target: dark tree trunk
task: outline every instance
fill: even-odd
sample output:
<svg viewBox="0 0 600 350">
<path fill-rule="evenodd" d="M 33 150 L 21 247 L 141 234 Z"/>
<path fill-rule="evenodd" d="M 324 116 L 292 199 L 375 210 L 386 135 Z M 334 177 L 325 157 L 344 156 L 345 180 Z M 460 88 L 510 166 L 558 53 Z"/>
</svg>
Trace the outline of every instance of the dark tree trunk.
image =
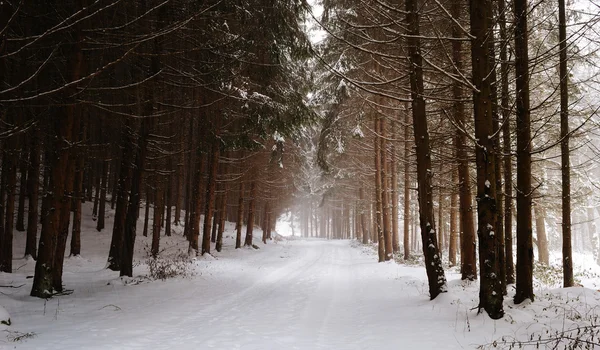
<svg viewBox="0 0 600 350">
<path fill-rule="evenodd" d="M 240 179 L 239 188 L 238 205 L 237 209 L 236 228 L 236 243 L 235 248 L 237 249 L 241 247 L 242 226 L 243 222 L 244 206 L 244 184 L 243 179 Z"/>
<path fill-rule="evenodd" d="M 167 236 L 171 236 L 172 214 L 172 208 L 171 204 L 172 198 L 172 180 L 171 182 L 172 177 L 173 176 L 169 175 L 167 181 L 167 189 L 165 201 L 166 216 L 165 221 L 165 235 Z M 170 166 L 169 169 L 171 168 Z"/>
<path fill-rule="evenodd" d="M 18 162 L 16 154 L 17 141 L 15 136 L 11 136 L 7 142 L 4 152 L 2 166 L 2 175 L 4 179 L 6 195 L 4 233 L 0 239 L 2 243 L 2 248 L 0 256 L 0 271 L 8 273 L 12 273 L 12 261 L 13 253 L 12 249 L 13 243 L 14 216 L 17 179 L 17 174 Z M 4 200 L 4 197 L 0 197 L 0 200 Z M 11 118 L 13 124 L 15 119 Z"/>
<path fill-rule="evenodd" d="M 404 129 L 404 201 L 403 216 L 404 234 L 403 238 L 404 252 L 404 260 L 408 260 L 410 257 L 410 231 L 409 233 L 411 219 L 410 206 L 410 164 L 409 160 L 410 152 L 409 136 L 410 132 L 410 115 L 407 107 L 405 112 Z"/>
<path fill-rule="evenodd" d="M 30 256 L 35 260 L 37 257 L 37 249 L 36 245 L 37 241 L 38 217 L 39 193 L 40 154 L 41 146 L 41 135 L 39 127 L 36 127 L 33 132 L 34 134 L 31 140 L 31 149 L 29 157 L 29 161 L 30 165 L 28 179 L 28 195 L 29 193 L 27 235 L 25 252 L 25 256 Z"/>
<path fill-rule="evenodd" d="M 95 181 L 95 193 L 93 209 L 92 213 L 93 219 L 95 222 L 97 220 L 98 210 L 100 199 L 101 179 L 102 175 L 98 176 L 97 170 L 99 170 L 96 168 L 100 167 L 100 173 L 102 170 L 102 165 L 99 165 L 97 161 L 95 161 L 94 164 L 92 171 L 92 176 L 94 177 Z M 104 164 L 103 162 L 100 164 Z"/>
<path fill-rule="evenodd" d="M 559 37 L 560 59 L 559 69 L 560 79 L 560 103 L 561 147 L 561 168 L 562 190 L 562 243 L 563 283 L 564 287 L 570 287 L 574 285 L 572 254 L 571 229 L 571 194 L 570 175 L 569 124 L 568 109 L 569 105 L 568 96 L 568 81 L 567 58 L 566 25 L 565 0 L 558 0 L 559 12 Z"/>
<path fill-rule="evenodd" d="M 19 196 L 17 213 L 17 217 L 15 227 L 17 231 L 21 232 L 25 232 L 25 198 L 27 194 L 27 153 L 25 149 L 22 149 L 21 153 L 20 166 L 20 179 Z M 19 142 L 24 143 L 24 139 Z"/>
<path fill-rule="evenodd" d="M 222 194 L 221 205 L 219 210 L 221 214 L 219 216 L 219 225 L 216 243 L 216 247 L 215 248 L 218 253 L 222 250 L 223 240 L 223 236 L 226 222 L 227 200 L 227 184 L 223 182 L 222 189 L 223 193 Z"/>
<path fill-rule="evenodd" d="M 210 254 L 210 244 L 211 224 L 213 217 L 215 206 L 215 193 L 217 172 L 220 155 L 220 146 L 218 140 L 214 140 L 212 147 L 211 163 L 209 168 L 206 195 L 206 204 L 204 222 L 202 248 L 202 256 L 206 253 Z"/>
<path fill-rule="evenodd" d="M 153 127 L 153 123 L 150 119 L 146 118 L 142 121 L 140 135 L 138 139 L 138 146 L 135 150 L 135 166 L 132 173 L 131 189 L 125 219 L 125 223 L 122 247 L 121 253 L 120 276 L 127 276 L 132 277 L 133 273 L 133 261 L 134 249 L 141 196 L 141 186 L 146 165 L 147 152 L 149 135 Z M 150 116 L 152 106 L 146 106 L 146 114 Z M 148 211 L 149 204 L 147 201 L 146 206 L 146 211 Z"/>
<path fill-rule="evenodd" d="M 250 195 L 248 207 L 248 211 L 247 228 L 244 246 L 253 246 L 253 237 L 254 219 L 255 201 L 256 203 L 257 187 L 256 180 L 252 180 L 250 188 Z"/>
<path fill-rule="evenodd" d="M 433 210 L 432 190 L 431 181 L 432 175 L 431 158 L 425 102 L 424 98 L 423 67 L 421 54 L 419 26 L 419 8 L 417 0 L 406 0 L 405 5 L 407 14 L 406 20 L 409 35 L 407 39 L 409 59 L 409 66 L 412 104 L 414 137 L 416 146 L 419 207 L 420 224 L 427 276 L 428 276 L 430 298 L 434 299 L 441 293 L 446 291 L 446 280 L 438 247 Z"/>
<path fill-rule="evenodd" d="M 129 123 L 122 127 L 123 138 L 122 145 L 123 150 L 122 154 L 117 195 L 117 199 L 113 229 L 108 260 L 108 268 L 114 271 L 120 271 L 121 267 L 121 256 L 123 244 L 123 240 L 129 195 L 132 184 L 132 170 L 130 166 L 130 162 L 133 156 L 134 142 Z"/>
<path fill-rule="evenodd" d="M 493 43 L 490 35 L 492 15 L 490 0 L 470 0 L 471 45 L 472 79 L 474 85 L 473 94 L 474 117 L 476 145 L 478 225 L 480 276 L 479 310 L 484 309 L 492 319 L 498 319 L 504 316 L 503 305 L 503 285 L 500 279 L 500 267 L 503 262 L 500 258 L 503 253 L 500 240 L 501 236 L 495 232 L 497 221 L 496 156 L 495 144 L 493 138 L 494 132 L 493 128 L 494 118 L 492 111 L 492 92 L 491 87 L 493 71 L 489 61 L 490 47 Z"/>
<path fill-rule="evenodd" d="M 73 222 L 70 246 L 70 256 L 78 256 L 81 252 L 81 225 L 82 215 L 81 208 L 82 210 L 83 189 L 84 157 L 79 150 L 76 161 L 77 163 L 74 184 L 73 213 Z M 83 141 L 85 137 L 85 127 L 81 134 L 81 140 Z"/>
<path fill-rule="evenodd" d="M 528 47 L 527 0 L 514 0 L 515 38 L 516 107 L 517 129 L 517 241 L 516 288 L 514 301 L 517 305 L 526 299 L 534 300 L 533 283 L 532 209 L 531 186 L 531 131 L 529 85 Z"/>
<path fill-rule="evenodd" d="M 146 190 L 146 201 L 144 219 L 143 234 L 144 238 L 148 236 L 149 216 L 151 202 L 151 198 L 150 189 L 147 185 Z"/>
<path fill-rule="evenodd" d="M 470 187 L 471 183 L 469 169 L 469 160 L 467 152 L 465 129 L 466 122 L 463 99 L 464 101 L 463 89 L 460 83 L 454 81 L 453 86 L 453 112 L 455 120 L 460 128 L 457 132 L 454 142 L 456 147 L 458 162 L 459 190 L 460 195 L 459 200 L 461 226 L 460 237 L 461 263 L 461 271 L 462 279 L 475 280 L 477 276 L 474 223 L 471 192 Z M 453 40 L 452 44 L 453 58 L 454 64 L 458 72 L 462 74 L 463 63 L 462 54 L 462 41 L 458 40 Z M 462 11 L 462 2 L 458 0 L 453 0 L 451 10 L 453 18 L 459 23 Z M 455 22 L 452 27 L 452 33 L 453 37 L 460 37 L 462 34 L 462 30 Z"/>
<path fill-rule="evenodd" d="M 99 202 L 99 206 L 97 222 L 97 226 L 96 228 L 99 232 L 103 230 L 105 226 L 106 200 L 107 189 L 108 165 L 108 161 L 102 161 L 102 170 L 101 185 Z"/>
<path fill-rule="evenodd" d="M 155 259 L 158 255 L 160 247 L 160 237 L 161 225 L 163 216 L 164 202 L 163 186 L 162 182 L 160 178 L 158 178 L 155 185 L 156 187 L 154 195 L 153 216 L 152 237 L 151 250 L 151 254 Z"/>
<path fill-rule="evenodd" d="M 375 133 L 374 142 L 374 149 L 375 153 L 374 157 L 375 163 L 375 180 L 376 220 L 376 227 L 378 247 L 378 261 L 381 262 L 385 261 L 385 244 L 384 239 L 383 216 L 382 176 L 381 163 L 382 158 L 381 155 L 381 143 L 379 139 L 380 137 L 381 127 L 380 116 L 376 115 L 374 118 L 374 129 Z"/>
<path fill-rule="evenodd" d="M 505 5 L 504 0 L 497 1 L 498 7 L 500 34 L 500 39 L 501 43 L 500 47 L 501 93 L 501 113 L 503 121 L 502 129 L 503 139 L 503 149 L 504 157 L 503 161 L 504 175 L 504 237 L 505 241 L 504 245 L 505 249 L 505 285 L 514 283 L 515 281 L 513 254 L 512 210 L 512 189 L 513 185 L 512 176 L 512 168 L 510 118 L 509 101 L 509 65 L 507 55 L 507 37 L 506 28 Z"/>
<path fill-rule="evenodd" d="M 456 266 L 457 262 L 456 260 L 457 248 L 458 229 L 457 218 L 458 214 L 457 210 L 458 202 L 458 195 L 453 189 L 453 193 L 451 194 L 450 215 L 450 233 L 448 245 L 449 259 L 450 266 Z M 453 166 L 452 173 L 452 184 L 455 185 L 458 183 L 458 176 L 457 171 Z"/>
</svg>

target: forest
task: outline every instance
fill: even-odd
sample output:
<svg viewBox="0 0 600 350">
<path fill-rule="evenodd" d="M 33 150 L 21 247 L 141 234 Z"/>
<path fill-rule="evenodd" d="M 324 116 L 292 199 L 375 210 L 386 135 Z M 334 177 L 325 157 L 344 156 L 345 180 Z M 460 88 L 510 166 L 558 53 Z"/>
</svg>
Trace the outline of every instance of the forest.
<svg viewBox="0 0 600 350">
<path fill-rule="evenodd" d="M 18 290 L 17 297 L 0 298 L 0 309 L 18 301 L 43 302 L 44 317 L 48 300 L 75 300 L 86 283 L 137 285 L 144 270 L 160 281 L 175 276 L 188 278 L 188 264 L 199 275 L 213 271 L 208 259 L 259 263 L 258 257 L 275 265 L 270 255 L 317 261 L 334 253 L 363 259 L 343 250 L 339 243 L 368 255 L 375 271 L 389 271 L 389 262 L 420 268 L 425 297 L 432 303 L 442 303 L 458 284 L 475 292 L 473 308 L 478 316 L 500 321 L 513 317 L 511 309 L 535 305 L 540 277 L 550 271 L 563 288 L 597 288 L 582 284 L 578 259 L 585 259 L 583 270 L 600 268 L 599 195 L 599 94 L 600 3 L 580 0 L 319 0 L 89 0 L 43 1 L 1 0 L 0 9 L 0 292 Z M 592 339 L 576 337 L 575 346 L 600 346 L 594 338 L 600 331 L 592 320 L 590 328 L 577 328 Z M 79 272 L 87 258 L 97 272 L 92 281 Z M 291 273 L 268 275 L 282 283 L 295 283 Z M 252 288 L 231 296 L 239 302 Z M 263 348 L 280 348 L 283 343 L 265 343 Z M 539 338 L 537 347 L 555 341 Z M 572 335 L 560 332 L 559 343 Z M 326 348 L 347 348 L 329 342 Z M 358 269 L 365 280 L 372 274 Z M 348 279 L 339 283 L 353 289 Z M 211 285 L 193 285 L 210 291 Z"/>
</svg>

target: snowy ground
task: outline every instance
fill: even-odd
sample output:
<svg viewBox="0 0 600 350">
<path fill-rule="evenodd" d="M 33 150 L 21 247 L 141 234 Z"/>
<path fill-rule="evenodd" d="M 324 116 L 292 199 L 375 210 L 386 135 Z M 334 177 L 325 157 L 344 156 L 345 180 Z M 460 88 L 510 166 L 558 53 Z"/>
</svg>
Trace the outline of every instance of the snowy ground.
<svg viewBox="0 0 600 350">
<path fill-rule="evenodd" d="M 577 324 L 594 324 L 599 313 L 600 294 L 592 289 L 578 288 L 547 290 L 538 289 L 536 303 L 515 306 L 508 296 L 505 305 L 507 314 L 502 320 L 494 321 L 472 309 L 477 305 L 477 284 L 463 284 L 456 273 L 449 273 L 449 290 L 434 301 L 428 300 L 424 268 L 401 265 L 393 262 L 377 264 L 372 248 L 348 241 L 333 241 L 288 239 L 263 245 L 257 241 L 261 249 L 233 249 L 233 226 L 229 226 L 224 252 L 196 259 L 191 268 L 196 275 L 160 281 L 147 279 L 146 248 L 150 239 L 138 236 L 135 274 L 140 276 L 130 280 L 120 280 L 117 273 L 104 269 L 110 238 L 110 229 L 97 233 L 91 220 L 84 222 L 82 257 L 66 259 L 64 280 L 67 288 L 75 290 L 72 295 L 56 297 L 47 301 L 29 297 L 34 261 L 14 260 L 15 274 L 0 274 L 0 286 L 12 285 L 19 288 L 0 287 L 0 303 L 11 315 L 12 325 L 0 327 L 0 348 L 21 349 L 391 349 L 469 349 L 501 340 L 503 336 L 526 339 L 549 330 L 549 335 Z M 186 249 L 186 241 L 176 232 L 172 238 L 163 237 L 164 255 L 173 256 Z M 22 254 L 24 234 L 18 233 L 14 256 Z M 598 280 L 592 273 L 585 282 L 597 284 Z M 113 227 L 110 216 L 106 227 Z"/>
</svg>

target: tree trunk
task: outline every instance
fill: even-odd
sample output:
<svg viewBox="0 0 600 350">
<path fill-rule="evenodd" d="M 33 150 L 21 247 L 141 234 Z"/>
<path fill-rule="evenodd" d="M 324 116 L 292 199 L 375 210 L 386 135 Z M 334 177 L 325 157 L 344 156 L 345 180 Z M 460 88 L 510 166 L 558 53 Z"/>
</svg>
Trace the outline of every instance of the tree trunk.
<svg viewBox="0 0 600 350">
<path fill-rule="evenodd" d="M 35 260 L 37 257 L 37 240 L 38 218 L 39 192 L 40 155 L 41 145 L 41 133 L 39 127 L 35 127 L 31 141 L 31 148 L 29 158 L 30 165 L 28 179 L 28 192 L 29 196 L 28 211 L 27 237 L 26 241 L 25 256 L 30 256 Z"/>
<path fill-rule="evenodd" d="M 108 268 L 114 271 L 120 271 L 121 267 L 121 258 L 126 217 L 129 193 L 132 185 L 132 170 L 130 166 L 130 162 L 133 156 L 134 144 L 133 136 L 130 131 L 130 123 L 122 127 L 122 138 L 123 152 L 121 162 L 118 187 L 116 208 L 108 260 Z"/>
<path fill-rule="evenodd" d="M 461 130 L 458 130 L 454 140 L 455 144 L 458 161 L 459 191 L 459 202 L 461 226 L 460 239 L 461 263 L 461 271 L 462 279 L 475 280 L 477 276 L 474 223 L 471 192 L 470 187 L 469 159 L 468 158 L 465 132 L 466 118 L 465 118 L 463 89 L 461 84 L 455 81 L 453 84 L 453 110 L 454 118 Z M 453 39 L 452 44 L 453 60 L 458 73 L 462 74 L 463 67 L 462 50 L 462 41 Z M 451 8 L 452 15 L 456 22 L 460 21 L 461 14 L 463 10 L 461 7 L 462 2 L 458 0 L 453 0 Z M 462 29 L 455 22 L 452 26 L 452 33 L 453 37 L 460 37 L 462 34 Z"/>
<path fill-rule="evenodd" d="M 537 246 L 538 246 L 539 261 L 545 265 L 549 266 L 549 258 L 548 243 L 545 224 L 545 210 L 540 205 L 536 205 L 535 209 L 536 223 Z"/>
<path fill-rule="evenodd" d="M 81 228 L 82 212 L 83 186 L 84 158 L 82 154 L 77 154 L 77 160 L 76 171 L 74 183 L 73 213 L 73 222 L 70 246 L 70 256 L 78 256 L 81 252 Z M 81 139 L 83 140 L 85 135 L 85 130 L 83 130 Z"/>
<path fill-rule="evenodd" d="M 527 0 L 514 0 L 514 15 L 515 25 L 514 29 L 515 45 L 516 101 L 517 133 L 517 243 L 516 290 L 514 301 L 517 305 L 526 299 L 534 300 L 533 281 L 532 213 L 531 182 L 531 124 L 530 115 L 528 49 Z"/>
<path fill-rule="evenodd" d="M 227 186 L 226 182 L 223 182 L 222 187 L 222 192 L 223 190 L 221 201 L 221 206 L 219 210 L 221 213 L 219 217 L 219 224 L 217 237 L 216 244 L 215 248 L 217 252 L 221 252 L 223 244 L 223 236 L 226 222 L 227 200 Z"/>
<path fill-rule="evenodd" d="M 5 177 L 6 195 L 4 233 L 1 238 L 2 246 L 2 250 L 0 256 L 0 271 L 12 274 L 13 240 L 14 218 L 17 177 L 18 159 L 16 155 L 17 147 L 17 136 L 10 136 L 4 151 L 2 166 L 3 177 Z M 0 197 L 0 201 L 5 199 Z M 11 121 L 14 123 L 14 117 Z"/>
<path fill-rule="evenodd" d="M 256 180 L 252 180 L 250 188 L 250 195 L 248 207 L 248 211 L 247 228 L 244 246 L 253 246 L 253 237 L 254 219 L 254 215 L 255 205 L 257 193 L 257 188 Z"/>
<path fill-rule="evenodd" d="M 243 225 L 244 202 L 244 184 L 243 179 L 240 179 L 239 188 L 239 192 L 237 212 L 236 225 L 236 241 L 235 248 L 237 249 L 241 247 L 242 223 Z M 293 221 L 292 223 L 292 230 L 293 228 Z"/>
<path fill-rule="evenodd" d="M 381 117 L 377 114 L 374 118 L 374 125 L 375 135 L 374 139 L 375 163 L 375 191 L 376 207 L 375 211 L 376 219 L 376 227 L 378 247 L 378 261 L 382 262 L 386 260 L 383 222 L 383 209 L 382 168 L 381 143 L 379 139 L 381 132 Z"/>
<path fill-rule="evenodd" d="M 560 60 L 559 68 L 560 80 L 560 108 L 561 142 L 561 161 L 562 197 L 562 241 L 563 287 L 570 287 L 574 285 L 572 254 L 571 229 L 571 191 L 570 178 L 569 121 L 568 113 L 569 103 L 567 59 L 566 24 L 566 8 L 564 0 L 559 0 L 559 38 Z"/>
<path fill-rule="evenodd" d="M 404 125 L 404 201 L 403 216 L 404 234 L 403 238 L 404 254 L 404 260 L 408 260 L 410 257 L 410 224 L 411 220 L 410 205 L 410 163 L 409 159 L 410 155 L 409 134 L 410 130 L 410 117 L 408 109 L 406 107 Z"/>
<path fill-rule="evenodd" d="M 206 193 L 206 205 L 204 221 L 202 248 L 202 256 L 206 253 L 210 254 L 211 232 L 211 224 L 213 217 L 215 206 L 215 194 L 217 171 L 219 163 L 220 153 L 220 149 L 219 140 L 213 140 L 211 162 L 209 170 Z"/>
<path fill-rule="evenodd" d="M 107 189 L 108 167 L 109 165 L 107 161 L 102 161 L 102 173 L 100 194 L 98 216 L 96 229 L 100 232 L 104 229 L 105 225 L 106 201 Z"/>
<path fill-rule="evenodd" d="M 458 229 L 457 218 L 458 195 L 454 190 L 451 195 L 450 214 L 450 233 L 448 245 L 448 255 L 450 266 L 456 266 L 457 262 L 456 260 L 457 248 Z M 453 166 L 452 173 L 452 183 L 454 187 L 458 182 L 458 176 L 457 171 Z"/>
<path fill-rule="evenodd" d="M 502 127 L 503 141 L 503 149 L 504 157 L 503 161 L 504 175 L 504 218 L 504 237 L 505 241 L 504 245 L 505 251 L 505 286 L 515 282 L 514 276 L 513 247 L 512 218 L 512 189 L 513 185 L 512 178 L 511 134 L 510 128 L 509 91 L 509 65 L 507 55 L 507 44 L 502 44 L 500 47 L 500 63 L 501 77 L 501 112 L 503 123 Z M 507 43 L 505 8 L 504 0 L 498 0 L 498 19 L 500 30 L 500 42 Z"/>
<path fill-rule="evenodd" d="M 407 40 L 409 59 L 409 65 L 413 118 L 414 139 L 416 146 L 420 227 L 427 274 L 428 278 L 430 299 L 434 299 L 441 293 L 446 291 L 446 280 L 438 247 L 433 210 L 432 190 L 431 181 L 432 175 L 431 158 L 424 92 L 423 73 L 423 67 L 421 54 L 419 26 L 419 11 L 418 0 L 406 0 L 405 5 L 407 14 L 406 18 L 409 36 Z"/>
<path fill-rule="evenodd" d="M 160 236 L 161 226 L 163 215 L 164 203 L 163 185 L 162 180 L 157 175 L 156 187 L 154 196 L 152 233 L 151 254 L 153 258 L 156 258 L 158 255 L 160 247 Z"/>
<path fill-rule="evenodd" d="M 27 160 L 25 147 L 23 147 L 21 155 L 20 164 L 20 179 L 19 196 L 17 213 L 17 217 L 15 227 L 17 231 L 21 232 L 25 232 L 25 227 L 24 223 L 25 219 L 25 199 L 27 191 Z M 25 143 L 25 141 L 21 139 L 20 143 Z"/>
<path fill-rule="evenodd" d="M 498 214 L 497 209 L 496 152 L 493 138 L 494 132 L 493 127 L 494 117 L 492 111 L 492 92 L 491 87 L 493 71 L 489 61 L 490 47 L 494 43 L 491 37 L 492 21 L 491 1 L 487 0 L 470 0 L 471 45 L 472 79 L 474 85 L 473 96 L 475 135 L 477 140 L 476 151 L 477 179 L 477 200 L 479 252 L 480 274 L 479 311 L 484 309 L 492 319 L 498 319 L 504 316 L 503 305 L 503 285 L 500 279 L 500 272 L 502 249 L 500 242 L 501 235 L 495 232 Z"/>
<path fill-rule="evenodd" d="M 392 214 L 391 212 L 392 220 L 392 248 L 394 253 L 397 254 L 399 253 L 399 232 L 398 212 L 399 210 L 398 205 L 399 199 L 398 192 L 399 188 L 398 179 L 397 148 L 397 139 L 398 135 L 397 128 L 398 130 L 397 123 L 393 123 L 393 139 L 391 147 L 391 196 Z"/>
</svg>

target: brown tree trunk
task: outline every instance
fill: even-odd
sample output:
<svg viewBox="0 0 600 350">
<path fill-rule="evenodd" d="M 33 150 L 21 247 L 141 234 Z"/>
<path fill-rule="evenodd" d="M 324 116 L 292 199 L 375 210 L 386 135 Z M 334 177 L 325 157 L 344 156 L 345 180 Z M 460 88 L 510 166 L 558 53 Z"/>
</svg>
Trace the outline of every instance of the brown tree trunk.
<svg viewBox="0 0 600 350">
<path fill-rule="evenodd" d="M 493 138 L 494 132 L 493 128 L 494 118 L 492 111 L 492 92 L 491 87 L 493 71 L 489 61 L 490 45 L 494 45 L 491 38 L 492 20 L 491 2 L 487 0 L 470 0 L 471 45 L 472 79 L 474 85 L 473 94 L 474 117 L 476 146 L 477 184 L 477 200 L 479 252 L 480 274 L 479 311 L 484 309 L 492 319 L 498 319 L 504 316 L 503 305 L 503 285 L 500 279 L 501 256 L 503 252 L 500 242 L 501 235 L 495 232 L 498 214 L 497 209 L 496 152 Z"/>
<path fill-rule="evenodd" d="M 166 183 L 167 185 L 167 189 L 165 201 L 166 218 L 165 219 L 165 236 L 171 236 L 172 214 L 172 204 L 171 206 L 172 198 L 172 176 L 168 174 Z M 169 162 L 169 170 L 172 166 L 170 160 Z"/>
<path fill-rule="evenodd" d="M 236 225 L 236 241 L 235 248 L 237 249 L 241 247 L 241 241 L 242 229 L 244 209 L 244 184 L 243 179 L 240 179 L 239 188 L 238 193 L 239 191 L 238 202 L 237 212 Z"/>
<path fill-rule="evenodd" d="M 18 159 L 16 155 L 17 147 L 17 136 L 11 136 L 7 142 L 7 146 L 5 147 L 2 161 L 2 175 L 5 180 L 6 195 L 4 232 L 0 239 L 2 243 L 2 248 L 0 256 L 0 271 L 12 274 L 13 240 L 14 218 L 17 177 Z M 9 118 L 10 122 L 15 123 L 14 118 Z M 4 201 L 4 197 L 0 197 L 0 201 Z"/>
<path fill-rule="evenodd" d="M 410 160 L 409 162 L 410 152 L 409 136 L 410 128 L 410 115 L 407 107 L 405 112 L 404 129 L 404 201 L 403 216 L 404 234 L 403 238 L 404 254 L 404 260 L 408 260 L 410 257 L 410 228 L 411 217 L 410 208 Z"/>
<path fill-rule="evenodd" d="M 123 152 L 121 162 L 118 187 L 116 208 L 108 260 L 108 268 L 114 271 L 120 271 L 121 267 L 123 239 L 125 227 L 125 221 L 127 213 L 127 207 L 129 199 L 129 194 L 132 184 L 132 170 L 130 166 L 130 162 L 133 156 L 134 144 L 133 136 L 130 131 L 130 123 L 122 128 L 122 138 Z"/>
<path fill-rule="evenodd" d="M 460 239 L 461 263 L 461 271 L 462 279 L 475 280 L 477 276 L 474 223 L 471 192 L 470 185 L 469 162 L 467 152 L 465 129 L 465 119 L 463 88 L 459 82 L 453 82 L 453 110 L 454 118 L 460 128 L 457 133 L 454 139 L 458 161 L 459 191 L 460 195 L 459 200 L 461 226 Z M 462 41 L 458 40 L 453 40 L 452 45 L 453 58 L 454 64 L 458 72 L 462 74 L 463 61 L 462 56 Z M 460 21 L 462 10 L 462 2 L 458 0 L 453 0 L 451 8 L 451 13 L 456 22 Z M 452 33 L 453 37 L 460 37 L 462 34 L 462 29 L 455 22 L 452 26 Z"/>
<path fill-rule="evenodd" d="M 120 276 L 133 276 L 133 259 L 137 225 L 139 214 L 139 207 L 141 199 L 141 186 L 146 164 L 149 135 L 153 128 L 153 120 L 147 118 L 142 121 L 140 135 L 138 139 L 138 146 L 133 154 L 135 166 L 131 174 L 131 189 L 125 219 L 121 249 Z M 145 115 L 150 115 L 153 108 L 151 104 L 146 105 Z M 148 211 L 149 204 L 147 200 L 146 207 L 146 211 Z"/>
<path fill-rule="evenodd" d="M 380 133 L 382 137 L 380 139 L 381 173 L 382 215 L 385 251 L 385 260 L 387 261 L 393 259 L 393 250 L 391 226 L 390 207 L 389 176 L 389 163 L 387 160 L 387 132 L 386 128 L 385 117 L 380 118 Z"/>
<path fill-rule="evenodd" d="M 83 155 L 79 153 L 77 159 L 76 171 L 74 183 L 73 213 L 73 223 L 71 235 L 70 250 L 70 256 L 78 256 L 81 252 L 81 229 L 82 211 L 83 185 L 84 161 Z M 83 140 L 85 136 L 85 130 L 83 130 L 81 139 Z"/>
<path fill-rule="evenodd" d="M 216 244 L 215 248 L 218 253 L 222 250 L 223 242 L 223 236 L 226 222 L 227 200 L 227 186 L 226 182 L 223 182 L 222 187 L 222 192 L 223 190 L 221 201 L 221 205 L 219 211 L 220 211 L 219 222 Z"/>
<path fill-rule="evenodd" d="M 96 228 L 99 232 L 103 230 L 105 226 L 106 199 L 107 191 L 108 167 L 109 165 L 107 161 L 102 161 L 102 173 L 100 194 L 99 203 L 98 217 L 97 222 L 97 226 Z"/>
<path fill-rule="evenodd" d="M 386 260 L 383 222 L 383 209 L 382 168 L 381 143 L 379 139 L 381 131 L 381 117 L 377 114 L 374 118 L 374 128 L 375 132 L 374 143 L 374 149 L 375 153 L 374 157 L 375 161 L 375 194 L 376 206 L 375 211 L 377 240 L 378 244 L 378 261 L 382 262 Z"/>
<path fill-rule="evenodd" d="M 457 262 L 456 259 L 457 249 L 458 227 L 457 220 L 458 214 L 457 210 L 458 202 L 458 195 L 454 190 L 451 195 L 450 216 L 450 233 L 448 245 L 448 250 L 450 266 L 456 266 Z M 452 173 L 452 184 L 454 185 L 458 183 L 458 176 L 457 171 L 453 166 Z"/>
<path fill-rule="evenodd" d="M 429 285 L 430 298 L 434 299 L 441 293 L 446 291 L 446 280 L 438 247 L 433 211 L 431 157 L 424 92 L 423 74 L 419 27 L 419 11 L 418 0 L 406 0 L 405 5 L 407 13 L 406 17 L 408 32 L 407 42 L 409 58 L 409 70 L 411 90 L 414 137 L 416 147 L 419 208 L 420 225 L 425 262 Z"/>
<path fill-rule="evenodd" d="M 213 140 L 211 162 L 209 169 L 206 193 L 206 204 L 203 230 L 202 251 L 202 256 L 206 253 L 210 254 L 211 232 L 211 223 L 213 219 L 215 204 L 215 195 L 217 171 L 219 163 L 220 153 L 220 149 L 219 140 Z"/>
<path fill-rule="evenodd" d="M 517 305 L 526 299 L 534 300 L 533 283 L 532 209 L 531 186 L 531 125 L 530 114 L 528 49 L 527 0 L 514 0 L 514 13 L 515 25 L 514 29 L 515 45 L 516 102 L 517 132 L 517 242 L 516 291 L 514 301 Z"/>
<path fill-rule="evenodd" d="M 574 285 L 572 254 L 571 229 L 571 191 L 570 178 L 569 121 L 568 113 L 569 103 L 567 59 L 566 25 L 565 0 L 558 0 L 559 12 L 559 37 L 560 61 L 559 65 L 560 83 L 560 108 L 561 142 L 561 155 L 562 203 L 562 241 L 563 287 L 570 287 Z"/>
<path fill-rule="evenodd" d="M 514 275 L 513 248 L 512 217 L 512 189 L 513 185 L 512 178 L 511 134 L 510 128 L 509 91 L 509 84 L 508 80 L 509 76 L 509 65 L 507 55 L 507 44 L 502 44 L 500 47 L 501 95 L 501 114 L 503 122 L 502 128 L 503 140 L 503 149 L 504 157 L 503 161 L 504 183 L 504 210 L 503 217 L 504 221 L 505 275 L 505 289 L 507 284 L 511 284 L 515 282 Z M 504 0 L 498 0 L 498 19 L 500 30 L 500 42 L 507 43 L 505 6 Z"/>
<path fill-rule="evenodd" d="M 24 146 L 21 151 L 20 168 L 20 179 L 19 196 L 17 213 L 17 217 L 15 227 L 17 231 L 21 232 L 25 232 L 25 227 L 24 223 L 25 219 L 25 199 L 27 191 L 27 153 Z M 25 143 L 25 141 L 21 139 L 20 143 Z"/>
<path fill-rule="evenodd" d="M 149 216 L 151 202 L 151 198 L 150 189 L 147 185 L 146 190 L 146 201 L 145 210 L 144 221 L 143 232 L 143 236 L 146 237 L 148 236 L 149 222 Z"/>
<path fill-rule="evenodd" d="M 39 127 L 35 127 L 31 141 L 31 148 L 29 158 L 30 165 L 28 179 L 28 193 L 29 197 L 28 210 L 27 238 L 26 241 L 25 256 L 30 256 L 35 260 L 37 257 L 37 240 L 38 218 L 39 192 L 40 155 L 41 145 L 41 133 Z"/>
<path fill-rule="evenodd" d="M 161 179 L 157 175 L 156 187 L 154 196 L 152 233 L 151 254 L 153 258 L 157 258 L 160 248 L 160 235 L 162 223 L 164 204 L 163 184 Z"/>
<path fill-rule="evenodd" d="M 255 205 L 257 193 L 257 188 L 256 180 L 252 180 L 250 188 L 250 195 L 248 207 L 248 211 L 247 228 L 244 246 L 253 246 L 253 239 L 254 217 Z"/>
<path fill-rule="evenodd" d="M 364 194 L 364 186 L 361 181 L 361 184 L 359 190 L 360 212 L 360 222 L 362 234 L 362 243 L 364 244 L 368 244 L 369 242 L 369 233 L 366 214 L 366 202 Z"/>
<path fill-rule="evenodd" d="M 397 142 L 396 140 L 398 135 L 397 128 L 398 130 L 397 123 L 393 123 L 393 139 L 391 147 L 391 200 L 392 210 L 391 214 L 392 220 L 392 248 L 394 253 L 398 255 L 399 249 L 399 229 L 398 214 L 399 210 L 398 205 L 399 199 L 398 192 L 399 188 L 398 179 L 397 148 Z"/>
<path fill-rule="evenodd" d="M 540 205 L 536 205 L 535 210 L 536 230 L 538 251 L 539 257 L 539 261 L 545 265 L 549 265 L 549 258 L 548 243 L 545 224 L 545 210 Z"/>
</svg>

